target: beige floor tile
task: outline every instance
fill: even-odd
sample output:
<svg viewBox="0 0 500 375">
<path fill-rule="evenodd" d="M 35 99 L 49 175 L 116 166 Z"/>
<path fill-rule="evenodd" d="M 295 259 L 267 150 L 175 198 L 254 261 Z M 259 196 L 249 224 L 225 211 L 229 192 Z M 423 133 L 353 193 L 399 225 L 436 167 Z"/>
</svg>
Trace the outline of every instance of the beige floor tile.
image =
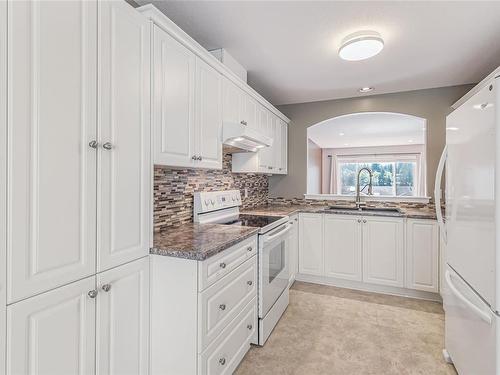
<svg viewBox="0 0 500 375">
<path fill-rule="evenodd" d="M 337 375 L 372 374 L 423 375 L 456 374 L 454 368 L 444 362 L 441 353 L 444 343 L 444 317 L 441 304 L 433 302 L 305 283 L 296 282 L 290 291 L 290 305 L 264 347 L 252 347 L 236 371 L 238 375 L 268 374 L 279 375 L 313 375 L 320 374 Z"/>
</svg>

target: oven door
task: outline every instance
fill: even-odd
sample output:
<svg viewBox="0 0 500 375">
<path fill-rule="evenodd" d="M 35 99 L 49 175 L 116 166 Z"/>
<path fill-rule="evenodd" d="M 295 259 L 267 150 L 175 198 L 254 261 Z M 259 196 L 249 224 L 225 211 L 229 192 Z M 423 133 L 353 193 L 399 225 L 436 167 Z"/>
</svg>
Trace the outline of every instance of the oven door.
<svg viewBox="0 0 500 375">
<path fill-rule="evenodd" d="M 288 286 L 289 275 L 288 266 L 288 248 L 291 225 L 288 222 L 267 233 L 259 237 L 259 318 L 265 317 L 268 312 L 283 292 Z"/>
</svg>

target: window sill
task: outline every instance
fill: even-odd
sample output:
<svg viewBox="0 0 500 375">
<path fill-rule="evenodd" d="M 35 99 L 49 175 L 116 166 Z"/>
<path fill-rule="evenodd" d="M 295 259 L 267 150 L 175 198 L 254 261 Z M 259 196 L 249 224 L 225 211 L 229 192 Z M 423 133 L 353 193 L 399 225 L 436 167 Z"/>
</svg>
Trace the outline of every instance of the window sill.
<svg viewBox="0 0 500 375">
<path fill-rule="evenodd" d="M 362 201 L 372 201 L 395 202 L 420 203 L 428 204 L 431 198 L 429 197 L 404 197 L 382 196 L 372 196 L 362 195 L 361 198 Z M 355 201 L 355 196 L 351 196 L 331 194 L 304 194 L 305 199 L 314 200 L 323 200 L 346 201 Z"/>
</svg>

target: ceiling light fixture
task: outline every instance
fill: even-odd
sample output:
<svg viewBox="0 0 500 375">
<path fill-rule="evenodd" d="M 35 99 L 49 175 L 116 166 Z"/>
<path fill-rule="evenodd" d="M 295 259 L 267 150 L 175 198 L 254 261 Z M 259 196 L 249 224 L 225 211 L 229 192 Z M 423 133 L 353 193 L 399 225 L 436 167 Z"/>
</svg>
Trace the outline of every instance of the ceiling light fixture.
<svg viewBox="0 0 500 375">
<path fill-rule="evenodd" d="M 457 127 L 447 127 L 446 130 L 454 131 L 458 131 L 460 129 Z"/>
<path fill-rule="evenodd" d="M 357 90 L 361 93 L 365 93 L 373 91 L 375 89 L 372 87 L 363 87 Z"/>
<path fill-rule="evenodd" d="M 361 31 L 349 35 L 343 39 L 342 44 L 338 52 L 341 58 L 348 61 L 357 61 L 366 59 L 374 56 L 381 52 L 384 46 L 384 42 L 380 34 L 374 31 Z"/>
</svg>

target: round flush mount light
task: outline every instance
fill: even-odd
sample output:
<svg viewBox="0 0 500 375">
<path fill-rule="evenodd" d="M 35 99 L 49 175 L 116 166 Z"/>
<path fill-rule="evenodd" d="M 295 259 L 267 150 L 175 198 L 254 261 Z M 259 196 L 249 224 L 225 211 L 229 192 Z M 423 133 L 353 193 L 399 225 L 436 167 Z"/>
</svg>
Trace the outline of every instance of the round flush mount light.
<svg viewBox="0 0 500 375">
<path fill-rule="evenodd" d="M 365 93 L 370 92 L 374 90 L 374 87 L 363 87 L 357 90 L 361 93 Z"/>
<path fill-rule="evenodd" d="M 380 53 L 384 46 L 384 42 L 380 34 L 374 31 L 361 31 L 349 35 L 344 39 L 338 53 L 341 58 L 348 61 L 357 61 L 367 59 Z"/>
</svg>

